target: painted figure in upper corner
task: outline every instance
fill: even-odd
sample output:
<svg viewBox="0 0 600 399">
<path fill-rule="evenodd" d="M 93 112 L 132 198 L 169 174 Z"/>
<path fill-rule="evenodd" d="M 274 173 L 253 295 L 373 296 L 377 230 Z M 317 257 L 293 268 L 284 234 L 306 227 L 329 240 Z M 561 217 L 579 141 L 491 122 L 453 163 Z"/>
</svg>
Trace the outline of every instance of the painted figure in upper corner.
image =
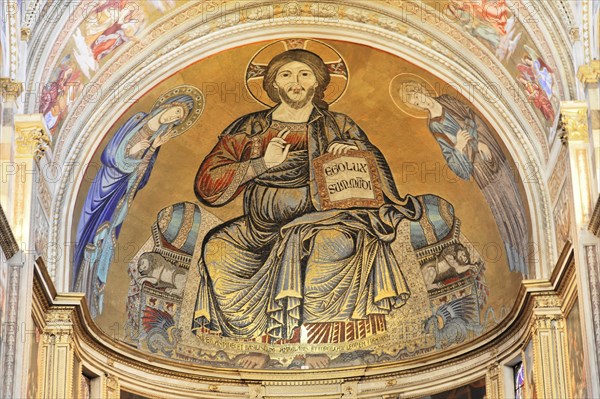
<svg viewBox="0 0 600 399">
<path fill-rule="evenodd" d="M 135 39 L 135 34 L 143 27 L 145 18 L 143 10 L 137 5 L 128 1 L 118 0 L 110 0 L 97 6 L 93 10 L 96 14 L 96 18 L 87 21 L 85 31 L 88 40 L 93 39 L 90 44 L 90 49 L 95 61 L 99 62 L 113 51 L 123 44 Z"/>
<path fill-rule="evenodd" d="M 497 31 L 499 35 L 505 35 L 507 31 L 506 27 L 510 12 L 505 0 L 476 0 L 472 1 L 458 0 L 450 0 L 448 7 L 451 12 L 455 13 L 459 10 L 469 14 L 474 19 L 488 24 Z"/>
<path fill-rule="evenodd" d="M 93 317 L 100 314 L 103 307 L 102 294 L 109 268 L 114 256 L 115 246 L 121 228 L 136 193 L 144 187 L 147 183 L 161 147 L 177 134 L 181 134 L 183 127 L 177 132 L 174 128 L 198 115 L 192 115 L 196 100 L 190 94 L 180 94 L 168 98 L 148 113 L 140 112 L 134 115 L 117 131 L 104 150 L 101 156 L 101 165 L 88 192 L 78 224 L 73 262 L 74 290 L 86 292 Z"/>
<path fill-rule="evenodd" d="M 473 177 L 489 204 L 504 244 L 510 269 L 527 275 L 528 235 L 524 207 L 509 163 L 495 140 L 489 127 L 470 107 L 451 95 L 432 97 L 421 83 L 408 81 L 402 84 L 399 95 L 405 105 L 415 107 L 419 110 L 426 110 L 428 114 L 428 126 L 440 148 L 449 168 L 461 179 L 468 180 Z"/>
<path fill-rule="evenodd" d="M 554 84 L 554 70 L 548 65 L 544 61 L 531 47 L 525 46 L 527 53 L 522 58 L 520 62 L 517 66 L 518 73 L 517 80 L 522 84 L 528 99 L 542 114 L 547 122 L 553 122 L 556 115 L 552 101 Z"/>
<path fill-rule="evenodd" d="M 55 78 L 43 87 L 40 101 L 39 112 L 43 114 L 45 122 L 53 135 L 58 130 L 59 125 L 67 114 L 70 105 L 82 90 L 79 83 L 82 74 L 74 67 L 71 56 L 66 56 L 62 61 L 59 67 L 51 74 Z"/>
</svg>

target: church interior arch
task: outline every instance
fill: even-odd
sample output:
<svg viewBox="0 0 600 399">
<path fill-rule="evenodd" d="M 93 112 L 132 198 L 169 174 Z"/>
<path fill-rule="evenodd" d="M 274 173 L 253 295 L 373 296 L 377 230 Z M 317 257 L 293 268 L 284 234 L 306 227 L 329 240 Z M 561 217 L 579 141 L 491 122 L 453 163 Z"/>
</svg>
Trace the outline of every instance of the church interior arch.
<svg viewBox="0 0 600 399">
<path fill-rule="evenodd" d="M 30 374 L 12 372 L 1 388 L 11 396 L 23 391 L 32 397 L 196 397 L 203 398 L 414 397 L 554 397 L 597 393 L 597 363 L 591 351 L 576 355 L 575 348 L 595 348 L 593 298 L 598 246 L 594 230 L 597 186 L 594 102 L 597 98 L 597 67 L 589 35 L 597 30 L 597 8 L 585 1 L 532 7 L 521 2 L 395 1 L 293 2 L 161 2 L 109 1 L 63 5 L 32 1 L 19 5 L 2 38 L 3 55 L 15 40 L 28 40 L 20 55 L 19 73 L 3 79 L 3 97 L 14 92 L 19 100 L 2 104 L 12 149 L 2 155 L 29 166 L 40 179 L 3 181 L 2 208 L 6 214 L 6 242 L 29 242 L 31 249 L 20 259 L 14 247 L 2 248 L 8 277 L 21 281 L 21 302 L 30 314 L 5 312 L 7 319 L 24 322 L 35 339 L 13 349 Z M 20 219 L 30 221 L 26 228 L 14 226 Z M 16 275 L 18 259 L 28 266 Z M 65 381 L 50 383 L 60 372 Z"/>
</svg>

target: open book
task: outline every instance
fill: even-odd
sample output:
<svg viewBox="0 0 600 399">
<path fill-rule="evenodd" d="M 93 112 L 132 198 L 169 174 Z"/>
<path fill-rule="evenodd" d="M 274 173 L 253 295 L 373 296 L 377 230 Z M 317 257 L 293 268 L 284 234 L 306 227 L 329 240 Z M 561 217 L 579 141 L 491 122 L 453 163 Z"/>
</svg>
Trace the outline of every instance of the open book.
<svg viewBox="0 0 600 399">
<path fill-rule="evenodd" d="M 374 155 L 368 151 L 350 151 L 345 154 L 336 155 L 328 153 L 316 158 L 313 162 L 318 190 L 321 197 L 323 210 L 334 209 L 363 208 L 377 208 L 384 204 L 382 188 Z"/>
</svg>

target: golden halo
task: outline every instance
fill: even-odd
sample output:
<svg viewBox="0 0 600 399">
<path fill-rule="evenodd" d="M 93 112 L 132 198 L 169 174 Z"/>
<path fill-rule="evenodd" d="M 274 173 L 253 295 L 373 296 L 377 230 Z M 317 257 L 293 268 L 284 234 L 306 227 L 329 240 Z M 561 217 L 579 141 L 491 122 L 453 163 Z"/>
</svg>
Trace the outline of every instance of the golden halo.
<svg viewBox="0 0 600 399">
<path fill-rule="evenodd" d="M 192 106 L 186 118 L 177 125 L 172 128 L 172 138 L 180 135 L 190 128 L 199 118 L 203 113 L 205 105 L 205 97 L 201 90 L 191 85 L 180 85 L 169 90 L 161 95 L 155 103 L 153 109 L 154 109 L 171 102 L 181 102 L 181 100 L 187 96 L 193 101 Z"/>
<path fill-rule="evenodd" d="M 263 82 L 267 67 L 272 58 L 279 54 L 292 49 L 303 49 L 314 53 L 321 57 L 328 68 L 330 75 L 330 82 L 324 94 L 324 101 L 329 104 L 333 104 L 343 95 L 347 88 L 349 76 L 347 64 L 340 54 L 332 47 L 318 40 L 310 39 L 295 38 L 277 41 L 267 45 L 261 49 L 253 56 L 248 65 L 246 71 L 246 87 L 253 98 L 262 104 L 268 107 L 272 107 L 277 104 L 271 100 L 266 92 L 263 88 Z"/>
<path fill-rule="evenodd" d="M 408 103 L 406 100 L 408 85 L 415 87 L 423 93 L 431 97 L 437 97 L 438 94 L 434 87 L 427 81 L 418 75 L 411 73 L 401 73 L 392 78 L 389 85 L 389 93 L 395 105 L 405 114 L 418 119 L 426 119 L 429 115 L 428 111 L 420 108 Z"/>
</svg>

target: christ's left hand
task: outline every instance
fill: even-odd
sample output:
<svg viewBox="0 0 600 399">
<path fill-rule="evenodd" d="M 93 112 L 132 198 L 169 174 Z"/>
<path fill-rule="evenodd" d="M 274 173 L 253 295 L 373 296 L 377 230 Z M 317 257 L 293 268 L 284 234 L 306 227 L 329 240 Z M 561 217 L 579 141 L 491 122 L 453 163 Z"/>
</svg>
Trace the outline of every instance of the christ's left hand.
<svg viewBox="0 0 600 399">
<path fill-rule="evenodd" d="M 348 151 L 353 150 L 358 150 L 358 148 L 356 145 L 341 143 L 333 142 L 329 147 L 327 151 L 334 154 L 335 155 L 346 154 Z"/>
</svg>

